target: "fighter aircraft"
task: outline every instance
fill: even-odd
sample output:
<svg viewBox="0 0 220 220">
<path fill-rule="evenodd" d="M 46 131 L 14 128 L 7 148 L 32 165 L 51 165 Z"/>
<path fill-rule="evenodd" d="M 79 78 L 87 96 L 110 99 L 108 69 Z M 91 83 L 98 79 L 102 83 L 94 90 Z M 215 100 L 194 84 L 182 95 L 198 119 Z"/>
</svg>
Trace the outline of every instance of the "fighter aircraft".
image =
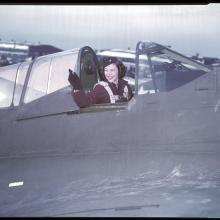
<svg viewBox="0 0 220 220">
<path fill-rule="evenodd" d="M 71 96 L 72 86 L 68 80 L 70 68 L 80 77 L 84 90 L 90 90 L 99 80 L 99 64 L 97 56 L 92 48 L 87 46 L 39 57 L 33 60 L 0 68 L 0 216 L 119 216 L 220 217 L 220 186 L 220 159 L 220 146 L 219 111 L 220 99 L 219 68 L 210 68 L 162 45 L 153 42 L 141 41 L 136 44 L 136 50 L 129 54 L 134 58 L 135 72 L 127 72 L 126 76 L 134 91 L 134 96 L 128 103 L 98 104 L 79 109 Z"/>
</svg>

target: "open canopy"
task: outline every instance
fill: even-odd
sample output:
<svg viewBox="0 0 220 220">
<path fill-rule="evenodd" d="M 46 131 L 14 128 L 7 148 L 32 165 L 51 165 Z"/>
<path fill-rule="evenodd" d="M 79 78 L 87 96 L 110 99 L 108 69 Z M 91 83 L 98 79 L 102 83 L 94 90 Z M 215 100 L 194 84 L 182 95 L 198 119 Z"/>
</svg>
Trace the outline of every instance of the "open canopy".
<svg viewBox="0 0 220 220">
<path fill-rule="evenodd" d="M 75 49 L 57 53 L 39 57 L 32 61 L 0 68 L 0 82 L 1 86 L 0 97 L 0 108 L 9 108 L 20 105 L 20 110 L 19 119 L 35 117 L 54 114 L 57 114 L 68 111 L 73 111 L 79 109 L 79 108 L 74 102 L 71 96 L 71 92 L 72 88 L 68 80 L 68 69 L 74 70 L 80 77 L 82 85 L 85 90 L 91 89 L 98 79 L 98 62 L 95 53 L 91 48 L 87 46 L 79 49 Z"/>
</svg>

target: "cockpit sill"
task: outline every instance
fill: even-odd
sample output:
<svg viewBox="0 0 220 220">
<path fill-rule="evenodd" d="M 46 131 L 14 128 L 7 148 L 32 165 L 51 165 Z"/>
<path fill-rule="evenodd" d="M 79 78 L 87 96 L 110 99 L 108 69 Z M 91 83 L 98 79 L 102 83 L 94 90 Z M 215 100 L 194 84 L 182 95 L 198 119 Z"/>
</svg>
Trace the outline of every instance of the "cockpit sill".
<svg viewBox="0 0 220 220">
<path fill-rule="evenodd" d="M 92 113 L 110 111 L 118 111 L 125 110 L 128 106 L 128 102 L 118 102 L 120 103 L 116 103 L 112 104 L 111 103 L 99 104 L 94 104 L 90 106 L 78 109 L 79 110 L 68 110 L 68 111 L 51 114 L 47 114 L 43 115 L 28 117 L 21 117 L 16 119 L 16 121 L 21 121 L 46 117 L 56 116 L 65 114 L 68 115 L 73 115 L 85 113 Z M 134 99 L 134 98 L 135 97 L 131 98 Z M 131 99 L 130 101 L 132 101 Z"/>
</svg>

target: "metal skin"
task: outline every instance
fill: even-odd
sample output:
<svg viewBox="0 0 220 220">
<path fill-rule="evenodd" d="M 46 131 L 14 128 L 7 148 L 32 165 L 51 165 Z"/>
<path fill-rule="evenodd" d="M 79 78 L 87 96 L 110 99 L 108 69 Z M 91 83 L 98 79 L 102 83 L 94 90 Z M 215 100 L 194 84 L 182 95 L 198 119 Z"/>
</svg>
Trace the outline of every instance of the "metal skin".
<svg viewBox="0 0 220 220">
<path fill-rule="evenodd" d="M 219 125 L 220 83 L 218 79 L 220 72 L 218 68 L 211 71 L 206 67 L 167 48 L 154 43 L 141 42 L 137 43 L 136 58 L 141 54 L 147 53 L 149 60 L 155 52 L 166 50 L 175 55 L 177 60 L 185 59 L 203 70 L 200 76 L 179 87 L 160 93 L 156 88 L 153 94 L 138 94 L 138 87 L 137 83 L 134 97 L 127 103 L 96 105 L 83 109 L 78 109 L 71 96 L 71 86 L 57 91 L 28 103 L 23 102 L 25 92 L 34 61 L 29 68 L 19 106 L 0 109 L 0 216 L 134 216 L 191 217 L 219 217 L 220 191 L 220 132 Z M 80 75 L 82 82 L 86 77 L 83 72 L 83 56 L 89 52 L 89 57 L 94 59 L 93 66 L 88 68 L 96 71 L 95 77 L 89 75 L 91 83 L 83 82 L 84 87 L 91 88 L 93 82 L 97 81 L 98 73 L 98 65 L 92 48 L 86 47 L 78 50 L 78 59 L 75 71 Z M 136 76 L 138 76 L 138 60 L 136 60 Z M 137 77 L 134 82 L 139 82 Z"/>
</svg>

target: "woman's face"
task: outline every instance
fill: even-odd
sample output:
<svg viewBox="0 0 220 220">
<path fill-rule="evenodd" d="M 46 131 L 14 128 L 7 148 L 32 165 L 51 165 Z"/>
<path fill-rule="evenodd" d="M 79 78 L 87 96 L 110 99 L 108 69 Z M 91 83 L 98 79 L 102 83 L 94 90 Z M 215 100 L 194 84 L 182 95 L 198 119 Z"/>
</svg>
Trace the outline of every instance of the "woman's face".
<svg viewBox="0 0 220 220">
<path fill-rule="evenodd" d="M 118 66 L 117 68 L 116 64 L 111 64 L 107 66 L 104 68 L 104 73 L 107 80 L 112 83 L 117 84 L 118 84 Z"/>
</svg>

